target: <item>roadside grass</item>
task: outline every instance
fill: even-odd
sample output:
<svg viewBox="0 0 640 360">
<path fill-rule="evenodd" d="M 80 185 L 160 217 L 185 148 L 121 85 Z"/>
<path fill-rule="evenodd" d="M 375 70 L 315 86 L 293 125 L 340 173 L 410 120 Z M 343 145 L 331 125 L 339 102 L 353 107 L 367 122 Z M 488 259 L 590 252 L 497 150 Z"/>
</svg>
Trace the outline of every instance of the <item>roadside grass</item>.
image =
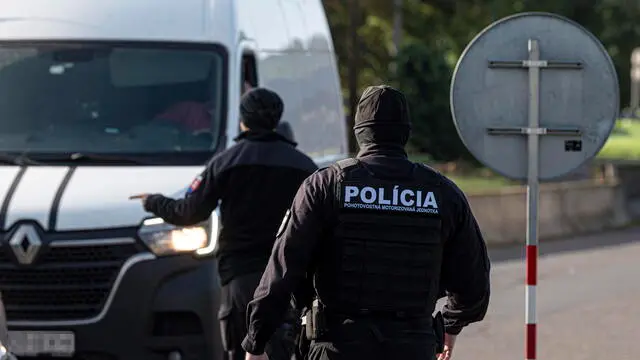
<svg viewBox="0 0 640 360">
<path fill-rule="evenodd" d="M 451 179 L 466 193 L 476 193 L 494 190 L 510 186 L 518 185 L 517 183 L 494 173 L 487 169 L 469 169 L 468 167 L 460 171 L 458 166 L 450 164 L 436 164 L 428 155 L 420 154 L 410 154 L 412 161 L 425 163 L 436 168 Z M 619 119 L 611 135 L 600 152 L 596 155 L 599 160 L 640 160 L 640 120 L 636 119 Z"/>
<path fill-rule="evenodd" d="M 461 190 L 466 193 L 476 193 L 493 190 L 515 185 L 516 184 L 503 177 L 496 175 L 488 177 L 478 176 L 465 176 L 447 175 L 450 179 L 454 181 Z"/>
<path fill-rule="evenodd" d="M 436 164 L 428 155 L 420 154 L 410 154 L 411 161 L 420 162 L 436 168 L 452 180 L 466 193 L 476 193 L 499 189 L 504 187 L 516 185 L 515 183 L 506 178 L 493 173 L 487 169 L 469 169 L 468 167 L 462 171 L 455 169 L 453 165 L 441 164 Z"/>
<path fill-rule="evenodd" d="M 640 120 L 636 119 L 619 119 L 612 133 L 602 149 L 597 156 L 598 159 L 614 160 L 640 160 Z"/>
</svg>

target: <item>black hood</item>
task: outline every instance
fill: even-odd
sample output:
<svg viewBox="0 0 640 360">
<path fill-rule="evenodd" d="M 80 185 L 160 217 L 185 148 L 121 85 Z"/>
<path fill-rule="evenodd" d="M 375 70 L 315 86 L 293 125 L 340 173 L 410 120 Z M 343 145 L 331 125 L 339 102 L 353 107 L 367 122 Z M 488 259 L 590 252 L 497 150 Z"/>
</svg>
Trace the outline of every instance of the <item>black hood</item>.
<svg viewBox="0 0 640 360">
<path fill-rule="evenodd" d="M 361 149 L 361 156 L 363 151 L 375 149 L 395 151 L 400 150 L 404 153 L 404 148 L 409 139 L 411 128 L 408 105 L 405 97 L 400 91 L 385 85 L 371 86 L 365 89 L 358 103 L 354 124 L 355 137 Z"/>
</svg>

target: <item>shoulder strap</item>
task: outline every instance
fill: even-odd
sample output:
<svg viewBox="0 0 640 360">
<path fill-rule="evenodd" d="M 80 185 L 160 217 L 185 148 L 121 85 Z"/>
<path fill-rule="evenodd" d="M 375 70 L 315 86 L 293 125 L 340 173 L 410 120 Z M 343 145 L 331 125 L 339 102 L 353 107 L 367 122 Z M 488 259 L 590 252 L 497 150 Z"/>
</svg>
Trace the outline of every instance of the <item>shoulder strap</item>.
<svg viewBox="0 0 640 360">
<path fill-rule="evenodd" d="M 335 194 L 334 199 L 335 197 L 336 209 L 339 208 L 337 205 L 339 201 L 339 195 L 338 195 L 341 191 L 341 182 L 344 180 L 347 170 L 356 166 L 360 166 L 360 162 L 354 158 L 348 158 L 346 159 L 340 160 L 336 162 L 331 165 L 333 169 L 337 171 L 337 181 L 334 186 Z"/>
<path fill-rule="evenodd" d="M 421 169 L 430 175 L 429 178 L 437 185 L 441 184 L 441 180 L 436 178 L 443 175 L 440 172 L 433 168 L 427 165 L 422 163 L 415 162 L 413 163 L 417 166 L 416 167 Z M 433 176 L 436 175 L 435 177 Z"/>
<path fill-rule="evenodd" d="M 414 164 L 420 167 L 425 170 L 436 172 L 438 171 L 425 164 L 417 162 L 414 162 Z"/>
<path fill-rule="evenodd" d="M 351 167 L 356 166 L 360 163 L 359 162 L 358 160 L 354 158 L 348 158 L 336 162 L 337 167 L 341 170 L 343 171 Z"/>
</svg>

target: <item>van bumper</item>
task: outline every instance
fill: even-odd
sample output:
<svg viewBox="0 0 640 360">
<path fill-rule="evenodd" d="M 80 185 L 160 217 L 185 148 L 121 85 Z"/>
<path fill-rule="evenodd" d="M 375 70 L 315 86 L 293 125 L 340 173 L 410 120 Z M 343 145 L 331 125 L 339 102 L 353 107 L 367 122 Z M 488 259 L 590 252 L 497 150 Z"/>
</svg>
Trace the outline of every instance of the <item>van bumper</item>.
<svg viewBox="0 0 640 360">
<path fill-rule="evenodd" d="M 9 330 L 34 331 L 72 331 L 75 335 L 75 356 L 70 360 L 154 360 L 167 359 L 170 353 L 178 351 L 182 360 L 222 359 L 223 353 L 220 340 L 220 328 L 217 321 L 217 312 L 219 305 L 219 284 L 215 259 L 196 259 L 189 255 L 156 258 L 138 263 L 129 268 L 116 290 L 112 301 L 103 316 L 89 323 L 84 322 L 45 325 L 20 323 L 13 326 L 9 321 Z"/>
</svg>

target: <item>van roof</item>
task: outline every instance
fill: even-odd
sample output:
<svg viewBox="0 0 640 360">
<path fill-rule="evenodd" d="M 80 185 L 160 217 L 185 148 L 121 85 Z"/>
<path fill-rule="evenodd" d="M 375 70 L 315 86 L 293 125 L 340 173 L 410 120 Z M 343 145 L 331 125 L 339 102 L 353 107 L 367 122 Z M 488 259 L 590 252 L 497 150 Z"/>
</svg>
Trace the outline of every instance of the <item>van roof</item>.
<svg viewBox="0 0 640 360">
<path fill-rule="evenodd" d="M 0 9 L 0 39 L 7 40 L 77 39 L 204 42 L 218 42 L 226 45 L 235 43 L 236 31 L 232 31 L 235 21 L 235 11 L 232 0 L 116 0 L 98 1 L 76 0 L 3 0 Z"/>
</svg>

